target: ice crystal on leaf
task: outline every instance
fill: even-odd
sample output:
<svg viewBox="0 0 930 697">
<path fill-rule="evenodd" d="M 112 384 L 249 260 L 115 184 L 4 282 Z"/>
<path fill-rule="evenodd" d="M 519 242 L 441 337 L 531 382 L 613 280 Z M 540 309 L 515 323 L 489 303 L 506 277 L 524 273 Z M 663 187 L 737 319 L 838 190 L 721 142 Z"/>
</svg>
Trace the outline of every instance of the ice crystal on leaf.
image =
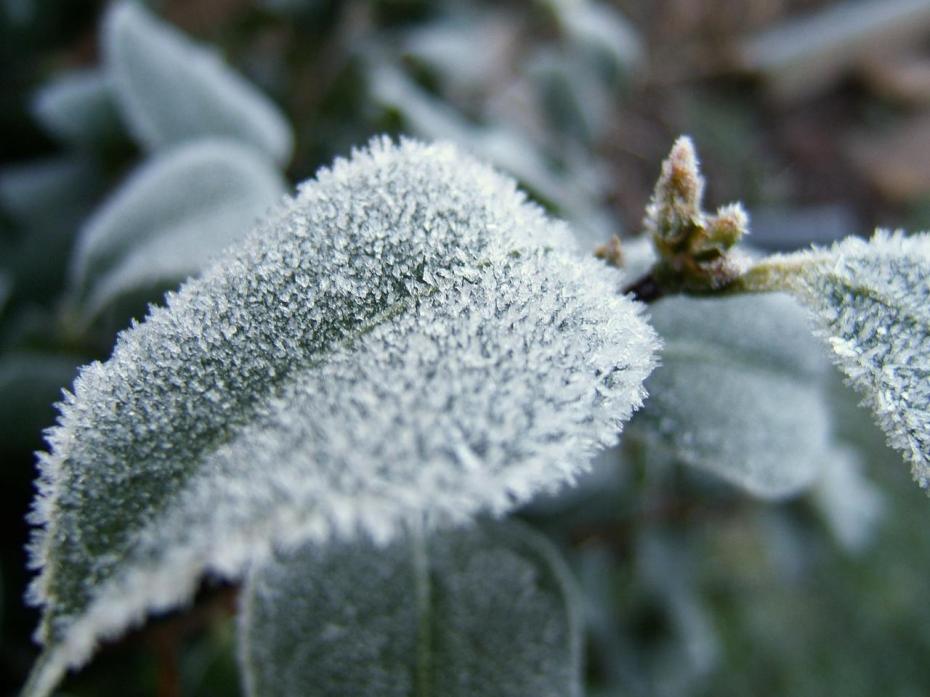
<svg viewBox="0 0 930 697">
<path fill-rule="evenodd" d="M 425 538 L 410 534 L 381 549 L 373 544 L 336 544 L 324 550 L 310 546 L 276 556 L 249 574 L 240 615 L 240 660 L 249 697 L 281 697 L 293 695 L 385 697 L 416 695 L 523 697 L 577 697 L 580 693 L 580 650 L 576 613 L 566 571 L 547 541 L 512 522 L 437 533 Z"/>
<path fill-rule="evenodd" d="M 153 150 L 183 141 L 206 136 L 228 137 L 255 146 L 279 162 L 288 161 L 293 145 L 290 127 L 275 105 L 240 76 L 225 65 L 213 51 L 192 41 L 169 25 L 160 21 L 138 2 L 114 2 L 106 17 L 103 29 L 103 49 L 106 67 L 117 104 L 122 111 L 132 133 L 146 147 Z"/>
<path fill-rule="evenodd" d="M 98 639 L 118 633 L 149 611 L 171 607 L 190 597 L 202 572 L 234 576 L 276 545 L 364 535 L 386 543 L 409 518 L 425 516 L 431 524 L 459 522 L 481 511 L 499 513 L 576 475 L 597 446 L 615 442 L 620 425 L 641 403 L 657 340 L 634 302 L 618 295 L 618 272 L 575 249 L 571 232 L 526 201 L 513 182 L 448 146 L 374 141 L 368 149 L 323 170 L 256 230 L 139 324 L 121 335 L 109 361 L 84 367 L 50 437 L 34 519 L 46 527 L 34 546 L 33 562 L 43 569 L 33 588 L 33 599 L 45 606 L 39 636 L 48 648 L 29 685 L 33 694 L 47 694 L 65 668 L 86 661 Z"/>
<path fill-rule="evenodd" d="M 880 231 L 869 241 L 851 237 L 825 250 L 815 250 L 767 261 L 765 267 L 783 278 L 782 285 L 795 293 L 800 300 L 814 311 L 822 326 L 822 334 L 832 348 L 835 361 L 875 415 L 891 446 L 902 452 L 911 465 L 914 478 L 924 488 L 930 487 L 930 233 L 909 236 Z"/>
</svg>

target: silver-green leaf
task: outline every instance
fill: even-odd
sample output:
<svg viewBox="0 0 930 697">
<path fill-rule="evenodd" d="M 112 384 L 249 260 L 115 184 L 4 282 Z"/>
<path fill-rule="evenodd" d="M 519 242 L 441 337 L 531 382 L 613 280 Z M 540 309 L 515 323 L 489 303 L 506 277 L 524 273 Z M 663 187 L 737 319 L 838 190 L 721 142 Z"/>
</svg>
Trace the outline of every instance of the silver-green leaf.
<svg viewBox="0 0 930 697">
<path fill-rule="evenodd" d="M 281 199 L 285 190 L 284 180 L 268 159 L 258 151 L 230 140 L 204 139 L 174 147 L 143 164 L 84 225 L 78 238 L 72 268 L 72 285 L 85 322 L 121 295 L 138 289 L 171 286 L 202 270 L 212 258 L 229 245 L 241 239 L 269 209 Z"/>
<path fill-rule="evenodd" d="M 874 414 L 890 445 L 903 453 L 912 468 L 912 475 L 922 488 L 930 487 L 930 233 L 906 236 L 879 230 L 870 241 L 852 237 L 829 248 L 770 258 L 750 270 L 739 282 L 746 290 L 788 290 L 813 311 L 821 327 L 820 334 L 830 345 L 835 361 Z"/>
<path fill-rule="evenodd" d="M 112 91 L 107 74 L 99 69 L 71 71 L 58 76 L 38 90 L 32 100 L 32 112 L 47 131 L 67 143 L 77 146 L 96 146 L 107 141 L 120 131 L 119 117 L 113 101 Z"/>
<path fill-rule="evenodd" d="M 85 662 L 100 638 L 117 634 L 152 610 L 170 608 L 190 597 L 204 571 L 234 577 L 278 544 L 365 534 L 384 542 L 413 517 L 434 523 L 462 521 L 482 511 L 500 513 L 575 476 L 598 446 L 615 443 L 620 426 L 641 403 L 657 340 L 637 304 L 617 294 L 618 272 L 576 249 L 570 231 L 528 203 L 512 181 L 448 146 L 375 141 L 369 148 L 322 171 L 236 247 L 120 338 L 108 363 L 85 366 L 61 410 L 60 425 L 51 432 L 34 519 L 45 527 L 34 545 L 33 560 L 43 570 L 33 586 L 33 599 L 45 606 L 39 638 L 47 647 L 28 694 L 47 694 L 67 666 Z"/>
<path fill-rule="evenodd" d="M 800 492 L 820 476 L 824 460 L 833 456 L 831 414 L 825 392 L 830 365 L 819 343 L 810 334 L 805 311 L 793 300 L 783 295 L 700 300 L 678 297 L 664 299 L 651 307 L 653 323 L 664 342 L 662 365 L 647 381 L 651 399 L 630 425 L 630 435 L 646 443 L 645 458 L 671 456 L 680 462 L 708 470 L 762 498 L 782 498 Z"/>
<path fill-rule="evenodd" d="M 405 697 L 409 695 L 455 697 L 490 695 L 497 697 L 577 697 L 580 693 L 580 640 L 572 587 L 557 553 L 547 541 L 522 526 L 511 523 L 437 532 L 426 537 L 410 534 L 383 548 L 368 542 L 340 543 L 323 550 L 310 546 L 278 555 L 249 574 L 240 611 L 240 660 L 249 697 L 343 697 Z"/>
<path fill-rule="evenodd" d="M 103 48 L 106 69 L 118 104 L 134 136 L 146 147 L 153 150 L 191 139 L 208 136 L 226 137 L 250 144 L 266 153 L 278 163 L 288 161 L 293 147 L 293 138 L 289 124 L 274 104 L 229 67 L 210 49 L 195 43 L 172 27 L 156 18 L 139 3 L 124 0 L 112 4 L 103 24 Z"/>
</svg>

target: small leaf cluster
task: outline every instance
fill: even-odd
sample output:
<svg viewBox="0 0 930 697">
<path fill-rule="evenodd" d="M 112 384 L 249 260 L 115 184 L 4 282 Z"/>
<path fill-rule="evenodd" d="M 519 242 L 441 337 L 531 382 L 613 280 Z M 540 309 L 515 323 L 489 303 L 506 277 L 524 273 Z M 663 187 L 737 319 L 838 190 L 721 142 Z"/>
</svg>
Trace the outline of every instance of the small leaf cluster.
<svg viewBox="0 0 930 697">
<path fill-rule="evenodd" d="M 644 233 L 652 239 L 658 256 L 658 261 L 653 270 L 658 282 L 668 290 L 673 285 L 682 292 L 697 293 L 717 290 L 729 284 L 742 270 L 739 258 L 729 251 L 742 239 L 748 229 L 748 217 L 740 204 L 732 204 L 722 207 L 714 214 L 707 214 L 703 209 L 704 181 L 699 172 L 696 153 L 690 138 L 682 137 L 674 145 L 669 156 L 663 163 L 661 172 L 643 222 Z"/>
</svg>

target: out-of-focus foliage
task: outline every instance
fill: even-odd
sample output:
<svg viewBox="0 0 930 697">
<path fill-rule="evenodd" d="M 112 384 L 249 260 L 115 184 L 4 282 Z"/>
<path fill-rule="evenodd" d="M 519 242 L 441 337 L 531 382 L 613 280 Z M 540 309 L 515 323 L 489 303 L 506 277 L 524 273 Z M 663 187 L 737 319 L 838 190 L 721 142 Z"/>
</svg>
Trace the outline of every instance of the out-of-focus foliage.
<svg viewBox="0 0 930 697">
<path fill-rule="evenodd" d="M 644 411 L 635 418 L 631 435 L 641 440 L 646 461 L 667 457 L 714 472 L 760 497 L 777 498 L 798 494 L 819 477 L 827 464 L 844 456 L 834 443 L 827 380 L 832 370 L 824 352 L 808 330 L 806 313 L 789 297 L 774 295 L 720 299 L 665 298 L 651 307 L 651 321 L 664 340 L 663 365 L 646 384 L 651 396 Z"/>
<path fill-rule="evenodd" d="M 204 268 L 222 249 L 236 242 L 284 197 L 285 186 L 281 176 L 262 153 L 231 140 L 204 138 L 167 149 L 135 171 L 82 226 L 76 241 L 70 272 L 74 306 L 85 323 L 122 296 L 133 293 L 154 297 L 160 285 L 169 289 Z"/>
<path fill-rule="evenodd" d="M 249 576 L 241 608 L 240 661 L 245 674 L 245 691 L 251 697 L 286 697 L 290 695 L 405 697 L 414 693 L 469 697 L 477 694 L 504 697 L 580 697 L 580 636 L 573 585 L 557 554 L 546 540 L 517 524 L 483 524 L 463 530 L 446 531 L 426 538 L 418 535 L 405 536 L 381 548 L 371 543 L 337 544 L 325 550 L 312 546 L 281 554 Z M 307 627 L 321 628 L 308 635 Z"/>
<path fill-rule="evenodd" d="M 113 101 L 112 87 L 108 74 L 100 69 L 73 70 L 55 78 L 37 91 L 33 98 L 33 108 L 36 119 L 52 135 L 71 145 L 93 147 L 115 137 L 119 133 L 121 126 Z"/>
<path fill-rule="evenodd" d="M 109 87 L 131 133 L 146 149 L 155 150 L 200 138 L 221 136 L 251 145 L 279 162 L 286 162 L 293 148 L 289 123 L 273 104 L 250 84 L 229 68 L 208 48 L 196 44 L 167 24 L 159 21 L 134 2 L 122 1 L 113 4 L 102 29 L 102 44 Z"/>
</svg>

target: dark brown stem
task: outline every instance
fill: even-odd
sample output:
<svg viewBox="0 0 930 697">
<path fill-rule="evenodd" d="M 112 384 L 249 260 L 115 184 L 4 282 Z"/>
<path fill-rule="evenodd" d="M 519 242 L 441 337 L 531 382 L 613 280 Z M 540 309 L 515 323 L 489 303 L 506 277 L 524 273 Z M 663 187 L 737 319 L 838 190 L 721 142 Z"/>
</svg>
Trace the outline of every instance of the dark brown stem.
<svg viewBox="0 0 930 697">
<path fill-rule="evenodd" d="M 652 273 L 648 273 L 636 281 L 624 288 L 623 295 L 632 295 L 634 299 L 646 303 L 654 302 L 663 297 L 665 293 L 663 289 L 657 282 Z"/>
</svg>

